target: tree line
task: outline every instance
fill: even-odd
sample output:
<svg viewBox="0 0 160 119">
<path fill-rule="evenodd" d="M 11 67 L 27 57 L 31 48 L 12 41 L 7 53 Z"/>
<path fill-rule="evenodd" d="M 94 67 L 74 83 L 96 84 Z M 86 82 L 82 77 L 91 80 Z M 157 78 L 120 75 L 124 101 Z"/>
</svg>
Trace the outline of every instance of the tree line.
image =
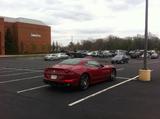
<svg viewBox="0 0 160 119">
<path fill-rule="evenodd" d="M 52 50 L 53 48 L 73 51 L 82 50 L 87 50 L 91 51 L 98 50 L 117 50 L 115 49 L 127 50 L 127 51 L 139 49 L 139 50 L 144 49 L 144 37 L 142 35 L 138 35 L 134 37 L 119 38 L 121 37 L 113 36 L 108 36 L 107 38 L 103 38 L 92 40 L 90 39 L 86 40 L 82 40 L 82 41 L 77 43 L 71 42 L 70 42 L 68 46 L 64 47 L 59 46 L 57 42 L 56 41 L 56 45 L 54 44 L 52 44 Z M 160 40 L 157 36 L 150 34 L 148 40 L 148 50 L 159 50 L 160 52 Z"/>
</svg>

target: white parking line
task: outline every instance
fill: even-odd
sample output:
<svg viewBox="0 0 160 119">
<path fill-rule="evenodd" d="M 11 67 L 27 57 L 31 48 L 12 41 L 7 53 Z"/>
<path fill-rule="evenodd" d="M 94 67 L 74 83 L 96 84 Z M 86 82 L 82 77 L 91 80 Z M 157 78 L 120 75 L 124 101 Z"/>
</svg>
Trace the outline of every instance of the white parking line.
<svg viewBox="0 0 160 119">
<path fill-rule="evenodd" d="M 121 68 L 117 69 L 117 71 L 121 71 L 125 69 L 124 68 Z"/>
<path fill-rule="evenodd" d="M 43 77 L 43 75 L 38 76 L 30 77 L 18 79 L 5 81 L 0 82 L 0 84 L 2 84 L 14 82 L 25 80 L 37 78 Z"/>
<path fill-rule="evenodd" d="M 29 91 L 38 89 L 46 87 L 49 87 L 51 85 L 43 85 L 41 86 L 40 86 L 32 88 L 26 89 L 19 91 L 17 91 L 17 93 L 21 93 Z"/>
<path fill-rule="evenodd" d="M 4 76 L 2 77 L 7 76 L 15 76 L 25 74 L 34 73 L 36 72 L 24 72 L 22 73 L 9 74 L 1 75 L 0 76 Z"/>
<path fill-rule="evenodd" d="M 6 69 L 21 70 L 24 71 L 28 71 L 39 72 L 43 72 L 43 70 L 37 70 L 31 69 L 27 69 L 15 68 L 4 67 L 0 67 L 1 70 Z"/>
<path fill-rule="evenodd" d="M 122 82 L 112 86 L 104 89 L 95 93 L 85 97 L 74 102 L 67 105 L 70 107 L 82 102 L 88 99 L 100 94 L 109 90 L 121 85 L 133 80 L 139 77 L 140 76 L 136 76 L 134 77 Z"/>
<path fill-rule="evenodd" d="M 116 79 L 126 79 L 127 80 L 131 78 L 121 77 L 116 77 Z"/>
</svg>

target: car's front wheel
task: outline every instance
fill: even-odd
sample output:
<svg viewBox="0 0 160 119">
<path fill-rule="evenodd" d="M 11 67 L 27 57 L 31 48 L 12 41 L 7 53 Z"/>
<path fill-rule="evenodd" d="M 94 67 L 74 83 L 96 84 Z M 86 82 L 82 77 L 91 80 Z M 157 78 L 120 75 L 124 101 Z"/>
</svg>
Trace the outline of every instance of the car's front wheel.
<svg viewBox="0 0 160 119">
<path fill-rule="evenodd" d="M 79 86 L 81 90 L 86 90 L 89 86 L 89 78 L 88 74 L 82 74 L 82 76 L 80 78 L 80 82 Z"/>
</svg>

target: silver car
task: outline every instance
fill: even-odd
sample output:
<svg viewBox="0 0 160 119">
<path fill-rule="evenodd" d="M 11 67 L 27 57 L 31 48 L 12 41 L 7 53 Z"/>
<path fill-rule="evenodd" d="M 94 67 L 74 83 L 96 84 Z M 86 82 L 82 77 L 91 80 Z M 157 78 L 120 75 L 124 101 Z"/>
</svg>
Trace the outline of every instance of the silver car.
<svg viewBox="0 0 160 119">
<path fill-rule="evenodd" d="M 129 59 L 130 58 L 126 55 L 116 55 L 116 56 L 112 58 L 111 62 L 112 64 L 116 63 L 117 64 L 121 64 L 128 63 Z"/>
</svg>

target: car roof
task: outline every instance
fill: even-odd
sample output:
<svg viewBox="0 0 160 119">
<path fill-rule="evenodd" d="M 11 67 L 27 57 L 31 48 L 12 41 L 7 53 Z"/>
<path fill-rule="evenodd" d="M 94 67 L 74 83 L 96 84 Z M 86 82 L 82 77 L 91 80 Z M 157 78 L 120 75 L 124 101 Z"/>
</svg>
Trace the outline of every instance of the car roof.
<svg viewBox="0 0 160 119">
<path fill-rule="evenodd" d="M 80 61 L 79 65 L 80 64 L 82 64 L 88 61 L 96 61 L 94 59 L 88 58 L 74 58 L 72 59 L 76 59 Z"/>
</svg>

